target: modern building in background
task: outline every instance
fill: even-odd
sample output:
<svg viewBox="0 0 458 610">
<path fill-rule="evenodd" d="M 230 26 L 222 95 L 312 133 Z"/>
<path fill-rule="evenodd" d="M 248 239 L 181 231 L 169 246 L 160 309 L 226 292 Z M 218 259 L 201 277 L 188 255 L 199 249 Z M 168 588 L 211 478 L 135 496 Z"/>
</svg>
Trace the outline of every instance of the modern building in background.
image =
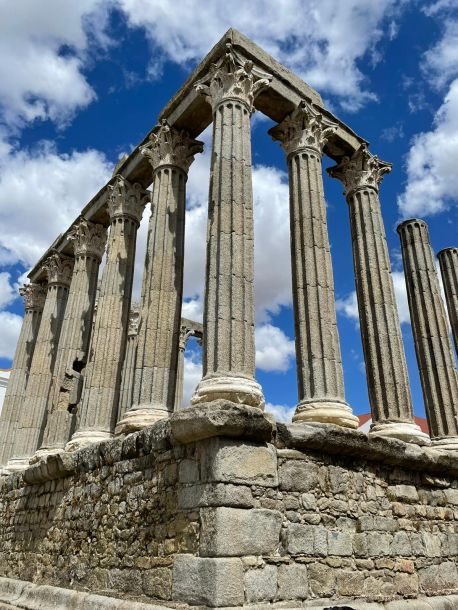
<svg viewBox="0 0 458 610">
<path fill-rule="evenodd" d="M 0 413 L 1 413 L 7 385 L 10 374 L 10 369 L 0 369 Z"/>
</svg>

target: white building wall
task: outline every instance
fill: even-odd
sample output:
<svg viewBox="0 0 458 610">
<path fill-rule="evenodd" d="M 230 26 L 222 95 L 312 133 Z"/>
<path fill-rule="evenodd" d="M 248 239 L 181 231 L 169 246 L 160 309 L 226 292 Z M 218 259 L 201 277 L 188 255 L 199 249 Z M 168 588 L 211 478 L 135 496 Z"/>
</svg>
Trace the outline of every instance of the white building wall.
<svg viewBox="0 0 458 610">
<path fill-rule="evenodd" d="M 10 370 L 8 370 L 0 369 L 0 414 L 1 412 L 6 391 L 6 388 L 10 374 Z"/>
</svg>

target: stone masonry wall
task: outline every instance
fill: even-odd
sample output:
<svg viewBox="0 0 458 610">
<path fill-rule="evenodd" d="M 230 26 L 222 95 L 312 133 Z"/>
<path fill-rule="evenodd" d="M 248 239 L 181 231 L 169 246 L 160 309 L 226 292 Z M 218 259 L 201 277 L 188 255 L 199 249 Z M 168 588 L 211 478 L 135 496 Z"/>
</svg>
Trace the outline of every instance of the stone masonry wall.
<svg viewBox="0 0 458 610">
<path fill-rule="evenodd" d="M 364 434 L 350 431 L 327 433 L 329 443 L 325 451 L 317 438 L 324 429 L 303 427 L 297 443 L 291 435 L 294 426 L 281 427 L 272 442 L 220 436 L 182 443 L 173 437 L 173 422 L 160 422 L 141 432 L 47 462 L 25 473 L 26 480 L 15 474 L 0 483 L 0 575 L 138 600 L 162 600 L 163 604 L 183 603 L 206 606 L 232 606 L 293 600 L 298 606 L 315 601 L 329 607 L 332 601 L 381 601 L 458 593 L 458 479 L 449 459 L 427 449 L 410 448 L 400 441 L 373 441 L 372 460 L 366 457 L 372 451 Z"/>
</svg>

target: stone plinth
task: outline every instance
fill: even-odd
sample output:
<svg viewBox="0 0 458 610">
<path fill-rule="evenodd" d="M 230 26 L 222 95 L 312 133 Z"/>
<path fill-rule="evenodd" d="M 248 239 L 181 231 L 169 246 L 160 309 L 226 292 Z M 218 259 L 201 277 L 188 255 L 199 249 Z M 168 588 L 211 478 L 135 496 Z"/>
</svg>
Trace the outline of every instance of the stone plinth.
<svg viewBox="0 0 458 610">
<path fill-rule="evenodd" d="M 425 406 L 431 437 L 435 445 L 442 448 L 458 450 L 458 380 L 452 346 L 449 336 L 446 315 L 442 299 L 432 250 L 430 245 L 427 225 L 424 221 L 417 219 L 409 219 L 400 224 L 397 229 L 400 237 L 412 329 Z"/>
<path fill-rule="evenodd" d="M 149 158 L 154 173 L 152 203 L 142 289 L 141 313 L 135 369 L 133 405 L 118 424 L 116 428 L 117 433 L 125 433 L 140 429 L 170 414 L 174 410 L 178 357 L 178 346 L 180 327 L 183 285 L 185 200 L 187 173 L 196 153 L 203 151 L 203 144 L 189 137 L 187 133 L 173 129 L 164 121 L 143 148 L 143 154 Z"/>
<path fill-rule="evenodd" d="M 45 301 L 46 291 L 43 286 L 36 284 L 29 284 L 23 286 L 19 291 L 24 300 L 25 312 L 20 334 L 18 340 L 4 400 L 0 420 L 0 466 L 7 464 L 13 450 L 18 422 L 26 392 L 28 377 L 37 338 Z"/>
<path fill-rule="evenodd" d="M 438 604 L 444 595 L 453 604 L 458 598 L 457 552 L 458 465 L 451 455 L 395 440 L 373 437 L 340 426 L 298 423 L 273 429 L 258 407 L 245 408 L 224 401 L 181 411 L 139 432 L 85 448 L 77 452 L 48 456 L 22 474 L 4 478 L 0 483 L 0 576 L 8 574 L 8 582 L 0 577 L 0 602 L 9 590 L 25 609 L 29 598 L 21 598 L 21 589 L 41 601 L 53 593 L 63 607 L 82 608 L 133 608 L 140 602 L 169 607 L 179 605 L 222 607 L 309 607 L 315 610 L 339 606 L 396 610 L 456 607 Z M 91 596 L 102 592 L 112 597 L 106 601 Z M 87 595 L 86 607 L 77 595 Z M 187 442 L 177 440 L 187 433 Z"/>
<path fill-rule="evenodd" d="M 295 111 L 269 132 L 273 138 L 280 141 L 287 157 L 289 178 L 292 275 L 299 402 L 293 420 L 333 423 L 354 428 L 358 428 L 359 422 L 345 401 L 342 365 L 334 299 L 334 285 L 323 188 L 321 159 L 323 146 L 330 134 L 336 129 L 336 125 L 328 121 L 307 102 L 303 102 Z"/>
<path fill-rule="evenodd" d="M 207 241 L 203 360 L 203 377 L 192 399 L 193 404 L 225 399 L 264 408 L 264 400 L 261 388 L 254 378 L 255 370 L 253 269 L 254 262 L 252 181 L 251 170 L 251 135 L 250 116 L 253 109 L 253 100 L 269 83 L 269 76 L 256 71 L 251 63 L 240 59 L 229 44 L 224 56 L 197 85 L 196 90 L 207 97 L 213 112 L 213 134 Z"/>
<path fill-rule="evenodd" d="M 134 267 L 137 231 L 148 196 L 139 184 L 131 184 L 118 174 L 112 187 L 108 207 L 111 222 L 107 248 L 107 260 L 102 275 L 99 291 L 97 309 L 91 343 L 89 360 L 85 374 L 85 380 L 77 430 L 67 445 L 68 450 L 74 450 L 82 446 L 108 438 L 113 435 L 117 419 L 122 366 L 125 351 Z"/>
<path fill-rule="evenodd" d="M 366 376 L 373 423 L 371 427 L 371 434 L 379 434 L 421 444 L 429 443 L 429 439 L 413 421 L 412 403 L 406 363 L 384 226 L 378 193 L 379 185 L 385 174 L 390 171 L 391 165 L 380 160 L 369 152 L 364 145 L 350 158 L 344 158 L 339 165 L 328 169 L 329 174 L 343 182 L 349 208 L 355 278 L 361 334 L 366 370 Z"/>
</svg>

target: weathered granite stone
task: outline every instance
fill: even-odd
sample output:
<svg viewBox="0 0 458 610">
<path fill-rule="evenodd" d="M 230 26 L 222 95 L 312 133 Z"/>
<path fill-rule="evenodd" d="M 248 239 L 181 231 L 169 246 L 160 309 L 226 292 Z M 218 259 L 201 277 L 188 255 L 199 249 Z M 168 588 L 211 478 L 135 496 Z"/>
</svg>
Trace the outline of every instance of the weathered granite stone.
<svg viewBox="0 0 458 610">
<path fill-rule="evenodd" d="M 286 600 L 291 599 L 306 599 L 308 596 L 308 586 L 307 567 L 304 565 L 293 563 L 292 564 L 280 565 L 278 569 L 278 589 L 277 598 Z"/>
<path fill-rule="evenodd" d="M 198 458 L 200 466 L 202 481 L 219 481 L 242 484 L 252 484 L 266 486 L 274 486 L 278 485 L 276 449 L 271 445 L 261 445 L 257 443 L 244 442 L 218 437 L 201 444 Z"/>
<path fill-rule="evenodd" d="M 412 329 L 426 413 L 431 436 L 434 445 L 446 449 L 458 449 L 458 379 L 452 345 L 450 340 L 446 315 L 442 299 L 432 250 L 430 245 L 427 225 L 424 221 L 417 219 L 410 219 L 401 223 L 397 228 L 400 237 Z"/>
<path fill-rule="evenodd" d="M 262 509 L 253 509 L 249 510 L 237 508 L 219 507 L 201 509 L 202 530 L 200 540 L 200 556 L 211 557 L 254 555 L 273 553 L 277 550 L 279 543 L 280 531 L 282 520 L 281 514 L 277 511 Z"/>
<path fill-rule="evenodd" d="M 133 404 L 118 423 L 116 429 L 117 434 L 127 433 L 140 429 L 173 412 L 175 404 L 182 298 L 184 252 L 184 232 L 186 185 L 187 173 L 196 153 L 203 151 L 203 143 L 192 139 L 187 132 L 171 128 L 164 119 L 150 135 L 149 142 L 142 147 L 142 152 L 150 161 L 153 173 L 152 213 L 149 221 L 147 246 L 142 287 L 141 320 L 138 336 L 133 394 Z"/>
<path fill-rule="evenodd" d="M 18 340 L 7 387 L 0 416 L 0 466 L 5 465 L 11 456 L 13 449 L 21 406 L 25 396 L 29 370 L 32 360 L 45 301 L 46 292 L 40 284 L 26 284 L 19 291 L 24 300 L 25 311 L 20 333 Z"/>
<path fill-rule="evenodd" d="M 371 432 L 422 444 L 429 444 L 429 439 L 414 422 L 405 356 L 395 296 L 388 250 L 378 194 L 379 185 L 385 174 L 391 170 L 391 165 L 380 160 L 369 152 L 366 145 L 362 145 L 351 158 L 346 157 L 337 165 L 328 169 L 329 174 L 343 182 L 347 201 L 349 205 L 356 289 L 369 395 L 373 420 Z"/>
<path fill-rule="evenodd" d="M 329 136 L 338 127 L 307 102 L 302 101 L 300 105 L 278 125 L 269 131 L 270 135 L 281 142 L 287 156 L 290 192 L 291 252 L 293 279 L 293 296 L 299 400 L 293 421 L 318 421 L 358 428 L 358 418 L 353 415 L 345 400 L 339 338 L 337 329 L 332 268 L 322 178 L 321 156 L 323 147 Z"/>
<path fill-rule="evenodd" d="M 215 436 L 243 437 L 247 439 L 271 441 L 276 425 L 258 409 L 244 405 L 238 405 L 226 400 L 219 400 L 211 403 L 199 405 L 173 414 L 170 420 L 172 434 L 177 441 L 184 443 L 203 439 Z"/>
<path fill-rule="evenodd" d="M 441 272 L 449 317 L 456 353 L 458 356 L 458 247 L 442 249 L 438 254 L 438 258 Z"/>
<path fill-rule="evenodd" d="M 335 593 L 336 587 L 336 578 L 334 569 L 328 566 L 318 563 L 312 563 L 307 566 L 307 571 L 310 593 L 315 597 L 321 598 L 322 597 L 330 597 Z"/>
<path fill-rule="evenodd" d="M 241 560 L 237 558 L 202 558 L 189 555 L 178 555 L 174 563 L 172 588 L 173 598 L 177 600 L 196 605 L 207 605 L 213 607 L 242 605 L 244 600 L 243 581 L 243 568 Z"/>
<path fill-rule="evenodd" d="M 255 68 L 252 62 L 243 60 L 229 44 L 225 54 L 199 81 L 195 88 L 212 105 L 213 127 L 207 244 L 206 284 L 205 288 L 203 378 L 192 397 L 192 404 L 210 403 L 221 398 L 264 409 L 264 400 L 261 388 L 254 378 L 255 369 L 254 320 L 254 289 L 253 285 L 254 267 L 253 203 L 252 196 L 250 117 L 255 97 L 270 84 L 271 77 Z"/>
<path fill-rule="evenodd" d="M 253 570 L 248 570 L 244 575 L 244 584 L 246 596 L 246 601 L 249 603 L 267 601 L 273 600 L 277 592 L 277 566 L 266 565 L 261 568 Z"/>
</svg>

